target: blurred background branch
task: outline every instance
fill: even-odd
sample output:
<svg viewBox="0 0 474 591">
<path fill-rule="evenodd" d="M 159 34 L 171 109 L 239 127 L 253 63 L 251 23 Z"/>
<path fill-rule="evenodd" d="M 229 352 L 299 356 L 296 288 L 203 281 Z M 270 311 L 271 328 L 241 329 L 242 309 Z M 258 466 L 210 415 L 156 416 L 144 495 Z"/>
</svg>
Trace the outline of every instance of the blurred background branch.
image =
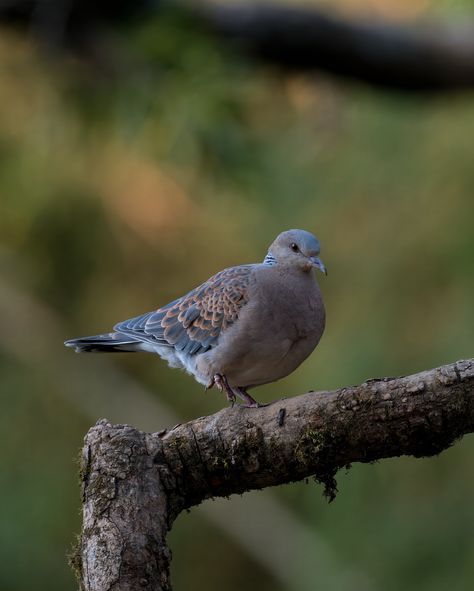
<svg viewBox="0 0 474 591">
<path fill-rule="evenodd" d="M 353 19 L 345 18 L 329 10 L 324 11 L 314 8 L 265 3 L 235 4 L 222 3 L 200 8 L 203 21 L 224 41 L 233 42 L 235 46 L 261 61 L 296 70 L 307 71 L 321 70 L 331 74 L 360 80 L 375 86 L 408 91 L 443 91 L 474 87 L 474 26 L 451 26 L 444 24 L 405 25 L 386 22 L 368 17 Z"/>
<path fill-rule="evenodd" d="M 0 19 L 7 23 L 24 25 L 49 47 L 66 47 L 80 49 L 87 54 L 94 55 L 105 33 L 130 21 L 137 22 L 172 12 L 180 18 L 180 26 L 185 30 L 201 29 L 202 33 L 217 36 L 221 43 L 260 61 L 296 71 L 323 71 L 332 75 L 356 79 L 374 86 L 405 91 L 452 91 L 474 87 L 474 23 L 453 24 L 427 21 L 421 24 L 398 24 L 368 16 L 351 18 L 333 10 L 295 4 L 239 2 L 210 2 L 143 0 L 98 1 L 70 0 L 2 0 L 0 7 Z"/>
</svg>

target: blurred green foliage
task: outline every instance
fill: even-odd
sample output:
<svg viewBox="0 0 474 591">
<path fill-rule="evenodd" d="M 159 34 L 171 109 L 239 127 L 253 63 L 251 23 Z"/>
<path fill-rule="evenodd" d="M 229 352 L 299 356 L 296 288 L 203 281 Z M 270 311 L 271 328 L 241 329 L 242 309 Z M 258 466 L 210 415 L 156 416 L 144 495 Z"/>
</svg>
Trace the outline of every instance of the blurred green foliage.
<svg viewBox="0 0 474 591">
<path fill-rule="evenodd" d="M 93 65 L 71 55 L 45 59 L 31 41 L 4 31 L 0 43 L 0 308 L 3 320 L 0 365 L 1 424 L 0 586 L 3 591 L 73 590 L 74 582 L 64 557 L 80 526 L 76 460 L 84 432 L 100 415 L 107 379 L 88 392 L 97 403 L 87 407 L 68 389 L 82 384 L 77 376 L 111 365 L 144 387 L 185 420 L 222 408 L 224 398 L 214 391 L 206 393 L 188 377 L 149 356 L 75 357 L 60 344 L 64 338 L 108 330 L 115 322 L 168 302 L 225 266 L 262 259 L 277 232 L 299 226 L 317 233 L 330 276 L 320 279 L 328 311 L 327 331 L 316 353 L 292 377 L 257 390 L 257 398 L 264 400 L 359 382 L 369 377 L 404 374 L 472 356 L 473 331 L 474 171 L 472 164 L 474 105 L 471 94 L 437 99 L 372 92 L 355 84 L 283 75 L 242 62 L 229 52 L 171 18 L 132 26 L 103 41 L 101 58 Z M 306 524 L 331 550 L 334 561 L 321 583 L 321 573 L 311 568 L 317 552 L 310 544 L 300 556 L 302 565 L 292 589 L 339 589 L 334 582 L 341 564 L 357 572 L 366 583 L 353 582 L 352 589 L 467 590 L 474 584 L 473 440 L 469 436 L 436 459 L 394 459 L 372 466 L 354 466 L 347 475 L 339 475 L 340 495 L 329 507 L 314 484 L 297 483 L 272 492 L 295 519 Z M 251 553 L 229 532 L 218 531 L 200 507 L 180 518 L 172 533 L 175 589 L 283 589 L 281 581 L 259 558 L 259 546 Z M 292 532 L 280 528 L 277 519 L 267 537 L 291 540 Z M 131 417 L 118 405 L 109 411 L 128 423 Z"/>
</svg>

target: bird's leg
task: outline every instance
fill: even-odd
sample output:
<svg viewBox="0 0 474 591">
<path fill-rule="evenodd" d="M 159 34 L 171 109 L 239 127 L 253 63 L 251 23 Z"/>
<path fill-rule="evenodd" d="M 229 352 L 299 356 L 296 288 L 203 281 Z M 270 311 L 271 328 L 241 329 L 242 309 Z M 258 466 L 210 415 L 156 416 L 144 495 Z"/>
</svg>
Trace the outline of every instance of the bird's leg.
<svg viewBox="0 0 474 591">
<path fill-rule="evenodd" d="M 221 374 L 215 374 L 213 380 L 217 387 L 221 392 L 225 391 L 227 399 L 230 403 L 232 407 L 233 407 L 236 400 L 236 396 L 233 390 L 229 385 L 227 380 L 225 376 Z"/>
<path fill-rule="evenodd" d="M 267 406 L 266 405 L 258 403 L 253 397 L 252 398 L 245 389 L 246 388 L 238 387 L 234 387 L 233 390 L 235 394 L 245 401 L 245 406 L 248 407 L 254 408 L 263 406 Z"/>
<path fill-rule="evenodd" d="M 247 408 L 254 408 L 266 406 L 266 404 L 259 403 L 252 397 L 248 393 L 244 387 L 231 387 L 228 382 L 226 376 L 222 374 L 214 374 L 213 382 L 221 392 L 225 392 L 227 398 L 233 407 L 236 401 L 236 395 L 244 401 Z"/>
</svg>

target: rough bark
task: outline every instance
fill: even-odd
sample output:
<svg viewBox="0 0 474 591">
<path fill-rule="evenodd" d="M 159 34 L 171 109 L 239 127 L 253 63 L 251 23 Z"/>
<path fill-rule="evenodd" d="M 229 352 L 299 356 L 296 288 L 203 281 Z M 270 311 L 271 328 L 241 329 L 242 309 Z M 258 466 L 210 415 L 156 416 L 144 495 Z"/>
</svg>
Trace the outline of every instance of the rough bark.
<svg viewBox="0 0 474 591">
<path fill-rule="evenodd" d="M 171 589 L 169 577 L 170 553 L 166 543 L 166 535 L 178 513 L 211 497 L 224 496 L 312 477 L 325 485 L 325 493 L 332 501 L 336 492 L 335 473 L 353 462 L 367 462 L 402 455 L 421 457 L 438 454 L 463 435 L 474 431 L 474 359 L 454 363 L 407 377 L 374 379 L 357 386 L 344 388 L 330 392 L 312 392 L 294 398 L 279 400 L 262 408 L 226 408 L 211 416 L 203 417 L 161 432 L 148 434 L 126 425 L 113 425 L 102 419 L 87 434 L 83 451 L 83 530 L 73 562 L 78 570 L 81 588 L 86 591 L 166 591 Z"/>
</svg>

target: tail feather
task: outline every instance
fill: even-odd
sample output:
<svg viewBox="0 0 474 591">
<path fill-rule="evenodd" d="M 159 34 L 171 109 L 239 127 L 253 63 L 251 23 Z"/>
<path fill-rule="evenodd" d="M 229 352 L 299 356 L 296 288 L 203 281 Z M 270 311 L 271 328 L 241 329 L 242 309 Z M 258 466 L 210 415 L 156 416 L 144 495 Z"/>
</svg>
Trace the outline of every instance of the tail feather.
<svg viewBox="0 0 474 591">
<path fill-rule="evenodd" d="M 65 346 L 74 348 L 76 352 L 132 352 L 139 351 L 141 347 L 141 342 L 135 340 L 130 337 L 119 332 L 111 332 L 97 335 L 68 340 L 64 342 Z"/>
</svg>

